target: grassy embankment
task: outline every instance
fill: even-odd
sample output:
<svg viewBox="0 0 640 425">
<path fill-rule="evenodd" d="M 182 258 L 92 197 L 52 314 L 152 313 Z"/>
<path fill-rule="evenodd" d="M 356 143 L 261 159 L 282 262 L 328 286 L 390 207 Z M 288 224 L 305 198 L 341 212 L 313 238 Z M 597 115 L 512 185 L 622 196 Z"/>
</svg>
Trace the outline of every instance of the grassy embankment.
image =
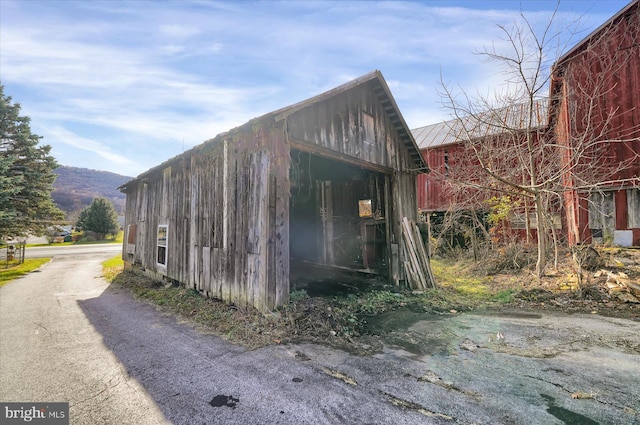
<svg viewBox="0 0 640 425">
<path fill-rule="evenodd" d="M 37 258 L 33 259 L 26 259 L 21 265 L 16 261 L 10 261 L 7 263 L 0 264 L 0 286 L 2 286 L 37 269 L 50 260 L 50 258 Z"/>
</svg>

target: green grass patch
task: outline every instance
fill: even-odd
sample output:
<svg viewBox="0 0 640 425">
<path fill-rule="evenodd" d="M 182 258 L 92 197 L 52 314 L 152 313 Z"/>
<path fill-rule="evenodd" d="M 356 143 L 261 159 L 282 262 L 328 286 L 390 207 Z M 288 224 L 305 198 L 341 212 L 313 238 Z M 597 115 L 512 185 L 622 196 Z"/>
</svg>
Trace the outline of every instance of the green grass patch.
<svg viewBox="0 0 640 425">
<path fill-rule="evenodd" d="M 484 301 L 489 299 L 493 295 L 482 277 L 476 275 L 469 269 L 470 264 L 463 262 L 454 262 L 435 259 L 432 259 L 431 265 L 438 285 L 443 288 L 447 288 L 456 292 L 461 295 L 469 297 L 477 301 Z"/>
<path fill-rule="evenodd" d="M 121 231 L 114 237 L 110 237 L 106 239 L 100 240 L 85 240 L 81 239 L 75 242 L 61 242 L 53 243 L 27 244 L 26 247 L 56 247 L 60 246 L 81 245 L 109 244 L 123 244 L 123 232 Z"/>
<path fill-rule="evenodd" d="M 52 244 L 46 243 L 30 244 L 26 244 L 26 248 L 33 247 L 49 247 L 66 246 L 73 245 L 76 243 L 70 242 L 61 242 L 59 243 L 50 243 Z"/>
<path fill-rule="evenodd" d="M 9 262 L 9 267 L 6 269 L 6 264 L 1 266 L 0 271 L 0 286 L 4 285 L 37 269 L 50 260 L 50 258 L 37 258 L 33 259 L 26 259 L 23 264 L 18 264 L 15 262 Z"/>
<path fill-rule="evenodd" d="M 493 301 L 502 304 L 507 304 L 513 301 L 514 294 L 518 292 L 514 289 L 506 289 L 500 291 L 491 297 L 491 301 Z"/>
<path fill-rule="evenodd" d="M 106 244 L 121 244 L 122 240 L 118 241 L 117 237 L 114 239 L 109 239 L 90 241 L 82 240 L 75 242 L 52 244 L 57 246 L 60 245 L 85 245 Z"/>
<path fill-rule="evenodd" d="M 102 263 L 103 271 L 103 275 L 108 282 L 112 282 L 124 269 L 124 262 L 121 256 L 118 255 L 106 260 Z"/>
</svg>

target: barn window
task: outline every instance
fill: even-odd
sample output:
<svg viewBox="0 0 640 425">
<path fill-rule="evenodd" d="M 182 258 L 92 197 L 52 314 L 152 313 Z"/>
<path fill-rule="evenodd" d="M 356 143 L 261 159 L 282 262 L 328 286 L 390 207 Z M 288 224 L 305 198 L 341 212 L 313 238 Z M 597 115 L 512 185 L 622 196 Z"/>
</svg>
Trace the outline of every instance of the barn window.
<svg viewBox="0 0 640 425">
<path fill-rule="evenodd" d="M 136 239 L 137 225 L 135 224 L 129 224 L 127 227 L 127 243 L 130 244 L 136 244 Z"/>
<path fill-rule="evenodd" d="M 157 263 L 162 266 L 166 266 L 167 260 L 167 249 L 168 229 L 168 225 L 159 225 L 157 232 Z"/>
<path fill-rule="evenodd" d="M 530 213 L 526 215 L 522 212 L 514 212 L 511 217 L 511 228 L 523 230 L 527 228 L 526 221 L 528 217 L 529 225 L 529 229 L 538 229 L 537 219 L 537 215 L 534 213 Z M 562 229 L 562 222 L 560 213 L 548 212 L 547 217 L 549 221 L 546 226 L 553 226 L 554 229 Z"/>
<path fill-rule="evenodd" d="M 588 213 L 589 227 L 592 232 L 592 236 L 596 238 L 608 238 L 612 237 L 615 229 L 615 209 L 614 192 L 611 191 L 607 192 L 595 192 L 590 194 L 589 199 Z"/>
<path fill-rule="evenodd" d="M 445 176 L 448 176 L 449 174 L 449 154 L 447 150 L 445 150 L 444 153 L 444 160 Z"/>
<path fill-rule="evenodd" d="M 126 252 L 129 254 L 134 254 L 135 252 L 136 241 L 137 231 L 137 225 L 135 224 L 129 224 L 127 227 L 127 237 Z"/>
</svg>

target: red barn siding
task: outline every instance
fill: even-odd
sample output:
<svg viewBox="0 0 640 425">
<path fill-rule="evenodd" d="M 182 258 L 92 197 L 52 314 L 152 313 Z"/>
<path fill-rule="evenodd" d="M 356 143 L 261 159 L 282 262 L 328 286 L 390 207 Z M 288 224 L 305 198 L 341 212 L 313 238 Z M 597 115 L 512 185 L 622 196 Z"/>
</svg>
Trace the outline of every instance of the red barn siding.
<svg viewBox="0 0 640 425">
<path fill-rule="evenodd" d="M 627 230 L 628 212 L 625 188 L 638 183 L 640 176 L 640 17 L 639 1 L 634 1 L 592 34 L 586 38 L 558 61 L 554 67 L 551 91 L 556 103 L 553 110 L 552 123 L 558 144 L 566 146 L 575 142 L 577 138 L 586 135 L 594 140 L 602 140 L 604 148 L 599 153 L 595 147 L 590 153 L 598 156 L 597 167 L 593 167 L 593 172 L 603 171 L 602 167 L 606 167 L 602 176 L 602 183 L 612 182 L 603 189 L 615 191 L 615 230 Z M 573 176 L 567 175 L 564 182 L 569 189 L 564 196 L 569 239 L 570 243 L 591 242 L 591 235 L 588 219 L 588 194 L 574 189 Z M 589 171 L 590 163 L 583 163 L 583 170 Z M 639 244 L 638 238 L 634 229 L 634 244 Z M 616 170 L 622 164 L 623 170 Z M 589 96 L 597 92 L 599 96 Z M 564 158 L 565 164 L 570 159 Z"/>
</svg>

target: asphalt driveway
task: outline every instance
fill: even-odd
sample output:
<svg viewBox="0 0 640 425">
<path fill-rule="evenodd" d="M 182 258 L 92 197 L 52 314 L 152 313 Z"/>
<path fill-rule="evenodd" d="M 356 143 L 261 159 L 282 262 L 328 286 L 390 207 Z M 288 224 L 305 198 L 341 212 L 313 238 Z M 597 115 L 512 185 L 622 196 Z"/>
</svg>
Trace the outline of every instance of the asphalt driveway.
<svg viewBox="0 0 640 425">
<path fill-rule="evenodd" d="M 412 316 L 408 311 L 380 318 L 375 325 L 388 331 L 383 352 L 371 357 L 360 357 L 314 344 L 274 346 L 250 351 L 227 342 L 218 336 L 205 334 L 130 297 L 126 291 L 112 288 L 100 277 L 100 263 L 107 254 L 86 254 L 56 257 L 39 271 L 0 288 L 0 401 L 69 401 L 71 423 L 139 424 L 143 423 L 272 424 L 452 424 L 627 424 L 640 423 L 640 322 L 589 315 L 542 316 L 534 314 L 486 315 Z"/>
</svg>

